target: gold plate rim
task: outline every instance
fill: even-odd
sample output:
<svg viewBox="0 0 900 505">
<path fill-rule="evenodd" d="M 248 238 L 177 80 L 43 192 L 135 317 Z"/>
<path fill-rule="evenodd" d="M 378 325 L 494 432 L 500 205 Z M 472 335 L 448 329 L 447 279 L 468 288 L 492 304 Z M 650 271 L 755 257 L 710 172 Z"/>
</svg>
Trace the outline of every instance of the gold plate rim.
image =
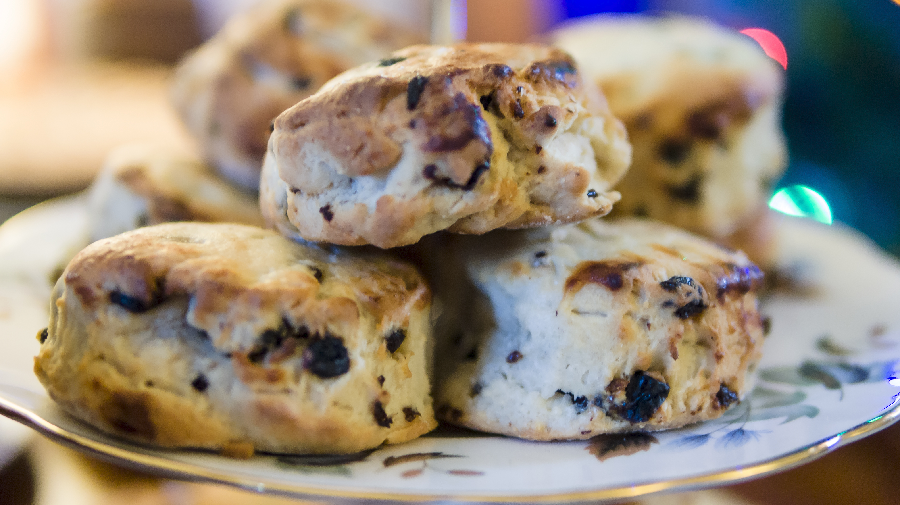
<svg viewBox="0 0 900 505">
<path fill-rule="evenodd" d="M 226 485 L 248 491 L 307 499 L 331 499 L 415 502 L 448 500 L 464 502 L 511 503 L 571 503 L 624 500 L 666 492 L 695 490 L 740 482 L 787 470 L 812 461 L 842 446 L 886 428 L 900 419 L 900 402 L 896 402 L 883 410 L 880 414 L 851 428 L 792 451 L 739 468 L 668 480 L 638 482 L 625 486 L 531 495 L 497 495 L 470 493 L 450 494 L 426 493 L 401 493 L 386 491 L 355 491 L 311 484 L 294 485 L 263 479 L 242 477 L 189 462 L 171 460 L 163 456 L 130 451 L 66 429 L 24 406 L 0 397 L 0 414 L 31 428 L 46 438 L 109 461 L 151 471 L 165 476 L 187 481 Z M 63 205 L 82 206 L 86 195 L 80 193 L 50 200 L 32 207 L 12 217 L 3 224 L 3 231 L 19 226 L 21 218 Z"/>
<path fill-rule="evenodd" d="M 343 490 L 305 485 L 292 486 L 270 481 L 239 478 L 191 463 L 170 460 L 160 456 L 129 451 L 70 431 L 13 402 L 0 397 L 0 414 L 23 424 L 52 440 L 116 463 L 124 463 L 158 472 L 182 480 L 226 485 L 249 491 L 307 499 L 325 499 L 332 498 L 412 502 L 447 500 L 466 502 L 511 503 L 549 503 L 618 500 L 674 491 L 684 491 L 740 482 L 790 469 L 818 458 L 846 444 L 889 427 L 900 418 L 900 401 L 889 407 L 881 414 L 854 427 L 783 455 L 740 468 L 672 480 L 640 483 L 620 487 L 539 495 L 508 495 L 500 496 L 469 494 L 454 495 Z"/>
</svg>

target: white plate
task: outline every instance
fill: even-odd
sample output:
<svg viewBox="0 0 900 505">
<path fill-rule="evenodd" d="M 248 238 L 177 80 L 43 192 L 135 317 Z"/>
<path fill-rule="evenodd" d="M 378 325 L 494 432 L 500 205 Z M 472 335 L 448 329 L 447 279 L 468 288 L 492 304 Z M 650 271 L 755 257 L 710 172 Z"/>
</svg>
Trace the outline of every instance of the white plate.
<svg viewBox="0 0 900 505">
<path fill-rule="evenodd" d="M 849 229 L 787 218 L 780 223 L 782 266 L 802 269 L 814 284 L 815 294 L 788 293 L 772 295 L 763 306 L 773 322 L 760 369 L 760 380 L 750 398 L 728 412 L 722 419 L 670 432 L 565 443 L 536 443 L 463 431 L 440 431 L 406 444 L 382 448 L 355 462 L 324 464 L 314 460 L 263 455 L 240 461 L 202 452 L 157 450 L 121 442 L 67 417 L 50 401 L 31 373 L 32 357 L 39 350 L 34 334 L 45 325 L 50 273 L 84 239 L 84 203 L 77 199 L 51 203 L 26 211 L 0 229 L 0 412 L 56 440 L 97 455 L 176 478 L 224 483 L 247 489 L 310 498 L 524 502 L 620 499 L 663 491 L 691 489 L 734 482 L 795 466 L 855 439 L 888 426 L 899 417 L 900 380 L 891 380 L 900 373 L 900 266 Z"/>
</svg>

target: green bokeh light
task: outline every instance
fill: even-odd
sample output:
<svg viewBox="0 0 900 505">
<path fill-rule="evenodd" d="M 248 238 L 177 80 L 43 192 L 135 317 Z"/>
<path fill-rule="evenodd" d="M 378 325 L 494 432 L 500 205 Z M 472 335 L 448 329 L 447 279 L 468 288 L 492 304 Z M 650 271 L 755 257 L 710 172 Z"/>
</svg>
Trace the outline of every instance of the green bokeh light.
<svg viewBox="0 0 900 505">
<path fill-rule="evenodd" d="M 809 187 L 796 185 L 778 190 L 770 200 L 768 204 L 770 208 L 788 215 L 802 217 L 807 217 L 826 224 L 832 224 L 832 215 L 830 207 L 823 196 Z"/>
</svg>

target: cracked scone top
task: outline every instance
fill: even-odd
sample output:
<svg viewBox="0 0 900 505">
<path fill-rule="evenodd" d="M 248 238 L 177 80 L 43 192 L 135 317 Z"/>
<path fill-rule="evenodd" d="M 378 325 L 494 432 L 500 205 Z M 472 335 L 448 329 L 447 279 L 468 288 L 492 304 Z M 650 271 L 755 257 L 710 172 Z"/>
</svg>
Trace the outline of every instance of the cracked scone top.
<svg viewBox="0 0 900 505">
<path fill-rule="evenodd" d="M 450 290 L 449 305 L 438 324 L 438 383 L 435 399 L 439 418 L 474 429 L 538 440 L 589 438 L 600 433 L 666 429 L 717 417 L 750 390 L 749 374 L 759 361 L 764 331 L 755 296 L 763 274 L 741 253 L 728 251 L 700 238 L 659 223 L 629 220 L 610 224 L 596 219 L 573 225 L 524 232 L 501 232 L 490 235 L 478 244 L 459 239 L 436 260 L 445 270 L 433 283 L 439 296 Z M 467 294 L 452 263 L 464 265 L 471 285 Z"/>
<path fill-rule="evenodd" d="M 248 188 L 256 189 L 272 121 L 283 111 L 314 92 L 327 81 L 341 72 L 371 60 L 383 57 L 392 51 L 423 41 L 423 37 L 341 0 L 265 0 L 247 11 L 230 19 L 222 30 L 182 61 L 174 76 L 171 92 L 172 100 L 184 123 L 199 141 L 206 159 L 228 179 Z"/>
<path fill-rule="evenodd" d="M 49 328 L 41 334 L 42 344 L 34 365 L 36 374 L 54 400 L 68 413 L 114 435 L 153 445 L 231 450 L 236 447 L 291 453 L 348 453 L 412 439 L 435 427 L 426 368 L 426 339 L 430 338 L 430 292 L 413 267 L 382 256 L 364 256 L 297 244 L 268 230 L 241 225 L 178 223 L 148 227 L 94 243 L 74 258 L 55 287 Z"/>
<path fill-rule="evenodd" d="M 441 230 L 476 235 L 498 228 L 522 228 L 575 221 L 608 213 L 620 196 L 610 188 L 621 178 L 630 163 L 631 149 L 623 125 L 611 115 L 601 94 L 592 84 L 583 82 L 570 57 L 560 50 L 538 45 L 486 44 L 461 44 L 452 46 L 414 46 L 394 53 L 390 58 L 360 66 L 333 79 L 316 94 L 282 113 L 276 121 L 263 168 L 260 193 L 262 211 L 267 223 L 285 235 L 346 245 L 372 244 L 384 248 L 413 244 L 425 235 Z"/>
</svg>

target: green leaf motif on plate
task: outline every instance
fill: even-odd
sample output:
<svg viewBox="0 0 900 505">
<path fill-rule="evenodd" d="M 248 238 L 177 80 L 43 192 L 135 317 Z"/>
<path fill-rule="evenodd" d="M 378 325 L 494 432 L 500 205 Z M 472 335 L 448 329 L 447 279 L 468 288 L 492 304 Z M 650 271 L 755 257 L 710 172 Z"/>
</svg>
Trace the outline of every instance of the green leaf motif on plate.
<svg viewBox="0 0 900 505">
<path fill-rule="evenodd" d="M 398 456 L 389 456 L 382 461 L 385 468 L 406 463 L 412 462 L 433 460 L 434 459 L 457 458 L 463 457 L 458 455 L 445 454 L 440 452 L 432 452 L 428 453 L 414 453 Z"/>
<path fill-rule="evenodd" d="M 276 457 L 275 460 L 279 466 L 288 467 L 301 473 L 308 474 L 325 474 L 352 477 L 353 473 L 347 464 L 363 461 L 376 450 L 373 449 L 351 454 L 322 454 L 294 455 L 284 455 Z"/>
<path fill-rule="evenodd" d="M 756 409 L 763 409 L 788 406 L 802 403 L 807 397 L 806 393 L 800 390 L 795 390 L 791 392 L 786 392 L 759 385 L 751 392 L 749 400 Z"/>
<path fill-rule="evenodd" d="M 332 465 L 328 466 L 316 465 L 305 465 L 292 463 L 282 460 L 282 458 L 277 458 L 276 463 L 278 466 L 287 467 L 294 471 L 304 474 L 314 474 L 331 475 L 352 478 L 353 474 L 352 470 L 345 465 Z"/>
<path fill-rule="evenodd" d="M 798 367 L 786 367 L 772 367 L 760 370 L 759 377 L 762 381 L 779 384 L 783 384 L 801 387 L 809 387 L 818 384 L 815 380 L 808 378 L 801 374 Z"/>
<path fill-rule="evenodd" d="M 848 356 L 854 353 L 853 351 L 835 342 L 830 335 L 824 335 L 817 340 L 815 346 L 819 351 L 832 356 Z"/>
</svg>

